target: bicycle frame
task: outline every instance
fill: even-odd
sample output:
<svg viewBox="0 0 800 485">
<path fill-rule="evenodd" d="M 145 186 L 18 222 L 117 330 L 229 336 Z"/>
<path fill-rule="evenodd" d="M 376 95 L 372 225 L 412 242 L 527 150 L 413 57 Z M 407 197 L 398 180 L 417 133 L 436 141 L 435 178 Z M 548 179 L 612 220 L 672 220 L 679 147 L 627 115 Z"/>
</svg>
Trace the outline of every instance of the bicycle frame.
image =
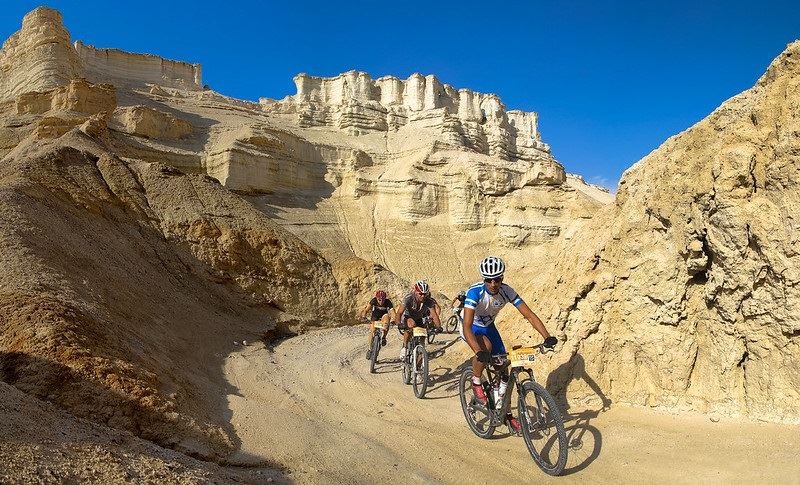
<svg viewBox="0 0 800 485">
<path fill-rule="evenodd" d="M 492 417 L 490 425 L 494 426 L 498 426 L 504 423 L 506 415 L 510 412 L 511 401 L 511 397 L 513 393 L 512 387 L 516 389 L 517 395 L 521 395 L 522 384 L 527 380 L 535 381 L 532 370 L 527 368 L 518 367 L 510 369 L 509 376 L 509 384 L 513 381 L 513 385 L 508 385 L 502 399 L 502 403 L 499 409 L 495 405 L 493 392 L 487 392 L 487 396 L 489 411 Z M 497 367 L 504 368 L 493 363 L 484 368 L 489 378 L 490 389 L 484 391 L 492 391 L 500 384 L 502 372 Z M 527 375 L 521 377 L 523 373 Z"/>
</svg>

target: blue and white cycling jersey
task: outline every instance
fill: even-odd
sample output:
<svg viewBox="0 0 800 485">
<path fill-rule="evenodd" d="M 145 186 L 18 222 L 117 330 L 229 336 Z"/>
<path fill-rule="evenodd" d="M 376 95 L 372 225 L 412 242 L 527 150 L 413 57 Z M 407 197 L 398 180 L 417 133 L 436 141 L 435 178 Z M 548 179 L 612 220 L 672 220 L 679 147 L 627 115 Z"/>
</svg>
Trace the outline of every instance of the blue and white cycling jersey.
<svg viewBox="0 0 800 485">
<path fill-rule="evenodd" d="M 465 308 L 469 308 L 474 309 L 475 313 L 473 324 L 478 326 L 485 327 L 494 323 L 495 317 L 506 303 L 511 303 L 514 307 L 518 307 L 524 302 L 521 298 L 511 287 L 505 284 L 501 284 L 498 293 L 493 295 L 488 292 L 484 283 L 480 282 L 471 286 L 467 292 L 465 303 Z"/>
</svg>

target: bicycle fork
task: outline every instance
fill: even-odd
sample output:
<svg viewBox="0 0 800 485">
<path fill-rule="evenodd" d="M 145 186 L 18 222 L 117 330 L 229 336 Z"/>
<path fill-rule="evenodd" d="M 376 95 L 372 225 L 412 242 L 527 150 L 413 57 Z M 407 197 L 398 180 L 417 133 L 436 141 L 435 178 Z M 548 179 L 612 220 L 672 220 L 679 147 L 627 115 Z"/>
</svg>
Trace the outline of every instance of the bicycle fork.
<svg viewBox="0 0 800 485">
<path fill-rule="evenodd" d="M 535 409 L 531 410 L 524 400 L 523 386 L 524 382 L 528 381 L 535 382 L 531 369 L 523 369 L 515 374 L 515 384 L 518 394 L 518 413 L 523 422 L 522 424 L 528 427 L 529 433 L 538 430 L 548 436 L 550 431 L 548 426 L 546 426 L 546 419 L 542 410 L 542 403 L 541 398 L 538 394 L 534 393 L 535 401 Z M 527 375 L 523 377 L 519 376 L 524 371 Z"/>
</svg>

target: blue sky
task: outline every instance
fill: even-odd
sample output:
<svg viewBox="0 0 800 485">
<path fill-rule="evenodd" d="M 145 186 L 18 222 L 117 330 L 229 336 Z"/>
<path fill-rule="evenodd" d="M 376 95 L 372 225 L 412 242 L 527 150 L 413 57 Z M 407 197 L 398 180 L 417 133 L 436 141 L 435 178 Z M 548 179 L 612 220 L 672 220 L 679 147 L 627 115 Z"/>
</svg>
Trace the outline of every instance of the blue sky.
<svg viewBox="0 0 800 485">
<path fill-rule="evenodd" d="M 587 180 L 614 188 L 622 172 L 669 137 L 698 122 L 726 99 L 752 86 L 774 57 L 800 35 L 800 9 L 796 1 L 605 2 L 599 1 L 539 2 L 420 2 L 409 0 L 390 2 L 336 2 L 332 1 L 274 2 L 139 1 L 135 2 L 51 1 L 45 5 L 60 9 L 73 38 L 98 47 L 112 47 L 203 64 L 204 82 L 219 92 L 244 99 L 279 98 L 294 92 L 292 77 L 299 72 L 327 76 L 357 68 L 377 77 L 388 74 L 405 77 L 412 73 L 436 74 L 445 84 L 498 94 L 509 108 L 540 112 L 540 133 L 569 172 L 582 174 Z M 22 16 L 41 2 L 5 0 L 0 17 L 0 36 L 4 38 L 19 29 Z"/>
</svg>

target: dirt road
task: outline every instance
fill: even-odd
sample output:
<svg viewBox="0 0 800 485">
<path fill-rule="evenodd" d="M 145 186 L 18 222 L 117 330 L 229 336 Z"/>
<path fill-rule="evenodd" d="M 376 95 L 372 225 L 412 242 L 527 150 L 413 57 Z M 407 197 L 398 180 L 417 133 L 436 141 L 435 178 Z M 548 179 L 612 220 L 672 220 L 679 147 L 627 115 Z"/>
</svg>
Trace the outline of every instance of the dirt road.
<svg viewBox="0 0 800 485">
<path fill-rule="evenodd" d="M 225 364 L 226 376 L 239 393 L 228 395 L 232 422 L 241 441 L 241 451 L 235 460 L 243 464 L 267 461 L 288 469 L 288 479 L 301 483 L 430 483 L 567 483 L 580 482 L 719 483 L 737 481 L 800 483 L 800 463 L 795 454 L 800 441 L 800 427 L 736 421 L 724 418 L 716 423 L 701 415 L 682 416 L 612 404 L 608 411 L 571 409 L 566 423 L 571 445 L 565 477 L 551 478 L 538 470 L 521 439 L 498 432 L 492 440 L 481 440 L 472 434 L 464 421 L 457 393 L 459 370 L 455 350 L 463 344 L 447 334 L 428 348 L 434 352 L 431 367 L 432 380 L 426 399 L 416 399 L 410 386 L 402 385 L 399 368 L 397 332 L 392 331 L 389 345 L 383 349 L 377 374 L 370 374 L 365 356 L 366 326 L 312 332 L 286 340 L 269 348 L 257 342 L 228 357 Z"/>
</svg>

